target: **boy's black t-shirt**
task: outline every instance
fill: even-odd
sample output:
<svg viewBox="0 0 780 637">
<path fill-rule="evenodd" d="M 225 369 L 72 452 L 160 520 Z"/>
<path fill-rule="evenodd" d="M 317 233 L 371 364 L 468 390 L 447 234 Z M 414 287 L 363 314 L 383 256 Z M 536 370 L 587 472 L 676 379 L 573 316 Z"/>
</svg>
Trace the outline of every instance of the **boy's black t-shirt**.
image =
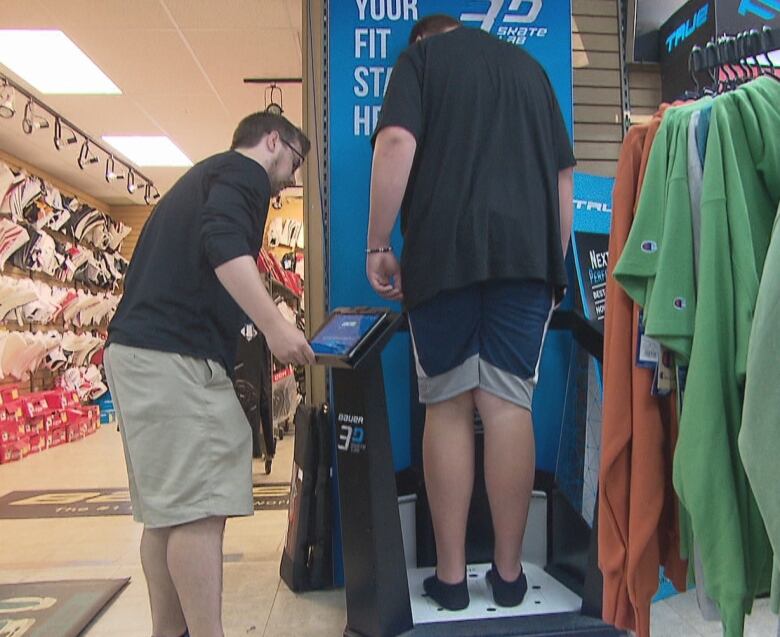
<svg viewBox="0 0 780 637">
<path fill-rule="evenodd" d="M 384 127 L 399 126 L 411 132 L 417 140 L 417 151 L 400 213 L 404 247 L 401 261 L 405 304 L 409 309 L 443 291 L 487 280 L 517 278 L 544 280 L 560 291 L 568 284 L 561 247 L 558 190 L 558 171 L 576 164 L 561 111 L 551 85 L 541 65 L 520 47 L 503 42 L 480 30 L 463 27 L 424 39 L 403 51 L 394 67 L 374 137 Z"/>
</svg>

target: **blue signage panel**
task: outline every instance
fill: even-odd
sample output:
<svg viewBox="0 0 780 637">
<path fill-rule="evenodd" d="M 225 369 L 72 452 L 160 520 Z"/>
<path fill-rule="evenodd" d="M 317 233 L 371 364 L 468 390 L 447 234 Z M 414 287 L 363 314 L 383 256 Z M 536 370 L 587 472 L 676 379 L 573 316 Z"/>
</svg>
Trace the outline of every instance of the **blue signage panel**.
<svg viewBox="0 0 780 637">
<path fill-rule="evenodd" d="M 430 14 L 445 13 L 458 18 L 467 26 L 484 29 L 509 42 L 524 47 L 546 68 L 570 131 L 572 122 L 571 0 L 328 0 L 328 114 L 329 227 L 326 248 L 329 252 L 329 307 L 385 305 L 384 301 L 373 292 L 365 277 L 365 241 L 367 229 L 372 151 L 369 140 L 377 121 L 394 62 L 405 47 L 412 27 L 416 21 Z M 409 336 L 403 333 L 396 336 L 383 354 L 395 466 L 399 469 L 410 465 L 409 418 Z M 398 255 L 403 245 L 397 229 L 393 244 Z"/>
<path fill-rule="evenodd" d="M 609 234 L 610 230 L 612 194 L 615 179 L 584 174 L 576 173 L 574 188 L 574 214 L 572 246 L 583 310 L 585 317 L 592 320 L 604 320 L 605 313 Z"/>
</svg>

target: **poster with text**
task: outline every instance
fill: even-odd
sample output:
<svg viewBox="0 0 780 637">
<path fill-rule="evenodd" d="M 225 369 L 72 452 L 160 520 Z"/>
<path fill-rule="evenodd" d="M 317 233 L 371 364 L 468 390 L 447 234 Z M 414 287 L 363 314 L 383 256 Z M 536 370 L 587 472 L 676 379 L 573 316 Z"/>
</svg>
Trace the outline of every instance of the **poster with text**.
<svg viewBox="0 0 780 637">
<path fill-rule="evenodd" d="M 364 252 L 368 220 L 372 152 L 370 138 L 376 124 L 395 60 L 407 45 L 408 37 L 415 22 L 429 14 L 445 13 L 457 18 L 467 27 L 483 29 L 514 45 L 525 47 L 544 67 L 552 83 L 570 131 L 572 124 L 571 0 L 328 0 L 327 73 L 327 172 L 328 219 L 326 242 L 328 257 L 328 309 L 344 306 L 383 306 L 388 303 L 374 293 L 366 280 Z M 408 438 L 410 365 L 408 333 L 401 333 L 394 338 L 383 355 L 387 388 L 390 421 L 396 469 L 409 465 L 409 444 Z M 392 241 L 396 254 L 400 254 L 403 245 L 397 229 Z"/>
<path fill-rule="evenodd" d="M 574 194 L 574 213 L 572 245 L 584 315 L 587 319 L 603 321 L 605 316 L 609 236 L 612 212 L 612 191 L 615 179 L 579 173 L 575 173 Z"/>
</svg>

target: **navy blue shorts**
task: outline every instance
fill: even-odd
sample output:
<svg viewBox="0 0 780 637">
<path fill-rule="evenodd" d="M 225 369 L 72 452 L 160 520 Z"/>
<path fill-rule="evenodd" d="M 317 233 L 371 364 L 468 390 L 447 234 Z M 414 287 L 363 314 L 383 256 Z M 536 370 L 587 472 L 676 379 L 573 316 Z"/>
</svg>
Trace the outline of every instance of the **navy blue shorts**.
<svg viewBox="0 0 780 637">
<path fill-rule="evenodd" d="M 541 350 L 554 306 L 553 288 L 544 282 L 525 280 L 504 280 L 474 284 L 460 289 L 443 292 L 409 312 L 410 331 L 416 359 L 420 401 L 426 404 L 441 402 L 455 397 L 464 392 L 479 388 L 529 410 L 537 378 Z"/>
</svg>

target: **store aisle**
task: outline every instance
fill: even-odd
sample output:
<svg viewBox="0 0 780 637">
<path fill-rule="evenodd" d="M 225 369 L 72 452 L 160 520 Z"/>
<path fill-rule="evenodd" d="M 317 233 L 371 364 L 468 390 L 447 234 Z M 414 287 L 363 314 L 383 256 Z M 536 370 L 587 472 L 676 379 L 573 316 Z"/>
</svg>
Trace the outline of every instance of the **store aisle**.
<svg viewBox="0 0 780 637">
<path fill-rule="evenodd" d="M 152 634 L 145 583 L 138 555 L 138 545 L 142 528 L 128 516 L 18 520 L 0 520 L 0 583 L 71 579 L 131 577 L 131 583 L 97 619 L 86 633 L 86 637 L 147 637 Z M 346 619 L 343 589 L 295 596 L 281 581 L 278 574 L 286 523 L 286 511 L 258 511 L 253 518 L 228 520 L 225 541 L 224 621 L 226 637 L 317 637 L 341 635 Z M 126 476 L 120 438 L 114 426 L 105 426 L 96 434 L 78 442 L 51 449 L 22 461 L 0 467 L 0 494 L 18 490 L 105 487 L 126 487 Z M 286 438 L 278 444 L 271 475 L 265 476 L 262 462 L 255 461 L 255 482 L 288 482 L 294 438 Z"/>
</svg>

